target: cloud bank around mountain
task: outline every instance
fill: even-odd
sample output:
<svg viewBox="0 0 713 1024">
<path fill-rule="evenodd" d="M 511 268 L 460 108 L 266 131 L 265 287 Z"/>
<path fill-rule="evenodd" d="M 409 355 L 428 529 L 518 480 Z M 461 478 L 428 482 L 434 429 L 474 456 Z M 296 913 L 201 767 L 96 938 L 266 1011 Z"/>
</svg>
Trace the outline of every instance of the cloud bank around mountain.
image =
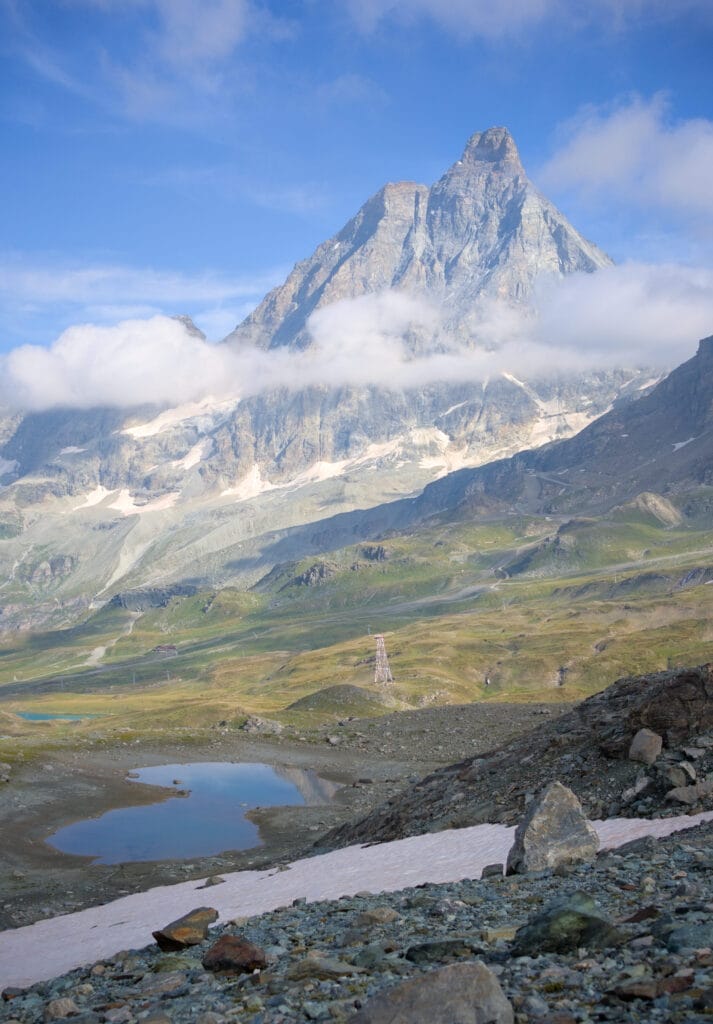
<svg viewBox="0 0 713 1024">
<path fill-rule="evenodd" d="M 366 386 L 415 388 L 438 382 L 481 381 L 503 371 L 531 377 L 613 366 L 671 368 L 694 353 L 698 339 L 713 333 L 713 270 L 631 263 L 557 281 L 542 279 L 531 308 L 518 310 L 485 300 L 474 311 L 468 340 L 451 338 L 439 308 L 419 297 L 392 291 L 342 301 L 315 312 L 308 322 L 313 344 L 304 350 L 237 348 L 209 343 L 187 329 L 181 321 L 163 316 L 126 320 L 114 326 L 85 324 L 67 329 L 50 348 L 30 344 L 12 350 L 0 364 L 0 400 L 4 406 L 32 410 L 63 407 L 174 405 L 211 396 L 219 399 L 247 397 L 279 388 Z"/>
</svg>

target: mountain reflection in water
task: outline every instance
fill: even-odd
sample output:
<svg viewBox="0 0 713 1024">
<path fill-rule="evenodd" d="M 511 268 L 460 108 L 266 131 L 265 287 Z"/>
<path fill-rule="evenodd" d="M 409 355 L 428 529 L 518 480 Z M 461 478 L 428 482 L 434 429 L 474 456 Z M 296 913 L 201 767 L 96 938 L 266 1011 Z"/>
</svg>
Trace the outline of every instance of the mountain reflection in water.
<svg viewBox="0 0 713 1024">
<path fill-rule="evenodd" d="M 151 805 L 114 809 L 97 818 L 77 822 L 57 831 L 48 840 L 52 846 L 65 853 L 92 857 L 96 863 L 112 864 L 128 861 L 144 861 L 208 856 L 229 850 L 241 850 L 260 845 L 258 828 L 244 816 L 250 810 L 259 807 L 327 803 L 340 786 L 318 776 L 313 770 L 227 762 L 165 765 L 138 769 L 130 777 L 140 783 L 173 788 L 178 795 Z"/>
</svg>

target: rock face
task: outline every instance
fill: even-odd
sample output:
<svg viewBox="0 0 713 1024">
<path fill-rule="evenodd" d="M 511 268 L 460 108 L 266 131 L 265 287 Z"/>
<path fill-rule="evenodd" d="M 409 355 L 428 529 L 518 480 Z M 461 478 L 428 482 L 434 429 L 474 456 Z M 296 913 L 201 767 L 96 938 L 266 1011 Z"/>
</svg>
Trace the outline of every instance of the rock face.
<svg viewBox="0 0 713 1024">
<path fill-rule="evenodd" d="M 514 1017 L 512 1006 L 505 996 L 496 976 L 482 962 L 475 962 L 450 965 L 409 980 L 373 997 L 364 1008 L 350 1018 L 350 1024 L 412 1024 L 416 1021 L 427 1021 L 432 1024 L 512 1024 Z"/>
<path fill-rule="evenodd" d="M 572 791 L 556 781 L 550 784 L 531 804 L 526 815 L 516 830 L 514 842 L 507 859 L 507 874 L 541 870 L 593 859 L 599 849 L 599 840 L 596 831 L 586 820 L 580 803 Z"/>
<path fill-rule="evenodd" d="M 283 285 L 276 287 L 226 340 L 233 344 L 256 344 L 262 347 L 304 347 L 311 343 L 306 323 L 311 314 L 331 303 L 389 289 L 427 295 L 442 304 L 447 329 L 465 339 L 474 338 L 477 304 L 484 298 L 503 298 L 521 302 L 529 297 L 536 277 L 542 274 L 566 274 L 578 271 L 592 272 L 611 263 L 607 256 L 573 229 L 560 212 L 532 186 L 524 170 L 514 141 L 506 128 L 497 127 L 472 135 L 460 159 L 431 187 L 406 181 L 387 185 L 374 195 L 337 235 L 320 245 L 311 257 L 297 264 Z"/>
</svg>

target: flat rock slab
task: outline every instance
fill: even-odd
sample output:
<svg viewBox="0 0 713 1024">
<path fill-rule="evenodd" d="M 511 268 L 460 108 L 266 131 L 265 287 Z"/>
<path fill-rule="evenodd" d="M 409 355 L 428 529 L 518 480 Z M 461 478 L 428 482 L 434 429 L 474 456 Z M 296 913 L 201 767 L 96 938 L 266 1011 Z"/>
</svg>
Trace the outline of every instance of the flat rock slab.
<svg viewBox="0 0 713 1024">
<path fill-rule="evenodd" d="M 214 908 L 201 907 L 193 910 L 167 925 L 163 928 L 152 933 L 160 949 L 165 952 L 174 952 L 191 946 L 200 944 L 207 936 L 209 926 L 217 920 L 220 914 Z"/>
<path fill-rule="evenodd" d="M 349 1018 L 349 1024 L 414 1024 L 419 1021 L 435 1024 L 513 1024 L 514 1018 L 512 1006 L 505 996 L 495 974 L 479 961 L 450 965 L 411 979 L 374 997 L 355 1015 Z"/>
</svg>

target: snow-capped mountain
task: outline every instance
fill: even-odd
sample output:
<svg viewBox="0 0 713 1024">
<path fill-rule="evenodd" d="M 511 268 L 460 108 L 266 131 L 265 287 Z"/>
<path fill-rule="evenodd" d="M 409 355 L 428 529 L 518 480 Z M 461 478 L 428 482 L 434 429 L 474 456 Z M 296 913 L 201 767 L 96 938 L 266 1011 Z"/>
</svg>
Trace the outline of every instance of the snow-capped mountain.
<svg viewBox="0 0 713 1024">
<path fill-rule="evenodd" d="M 8 629 L 44 621 L 66 621 L 121 589 L 189 580 L 214 584 L 255 579 L 260 554 L 281 530 L 341 511 L 363 508 L 417 491 L 454 469 L 478 465 L 579 431 L 623 395 L 635 396 L 646 381 L 640 372 L 624 369 L 524 381 L 514 369 L 487 379 L 442 383 L 437 379 L 406 388 L 397 381 L 280 386 L 246 397 L 211 398 L 174 408 L 59 410 L 6 417 L 0 424 L 0 515 L 1 623 Z M 223 343 L 242 351 L 309 353 L 315 343 L 313 323 L 341 303 L 387 294 L 429 304 L 437 319 L 422 318 L 403 338 L 406 351 L 418 355 L 454 342 L 466 350 L 493 343 L 480 326 L 482 304 L 495 300 L 512 309 L 525 304 L 539 276 L 597 271 L 611 261 L 581 236 L 527 178 L 512 138 L 504 128 L 474 134 L 461 157 L 434 186 L 397 183 L 382 188 L 335 237 L 320 245 Z M 319 344 L 338 345 L 324 319 Z"/>
</svg>

